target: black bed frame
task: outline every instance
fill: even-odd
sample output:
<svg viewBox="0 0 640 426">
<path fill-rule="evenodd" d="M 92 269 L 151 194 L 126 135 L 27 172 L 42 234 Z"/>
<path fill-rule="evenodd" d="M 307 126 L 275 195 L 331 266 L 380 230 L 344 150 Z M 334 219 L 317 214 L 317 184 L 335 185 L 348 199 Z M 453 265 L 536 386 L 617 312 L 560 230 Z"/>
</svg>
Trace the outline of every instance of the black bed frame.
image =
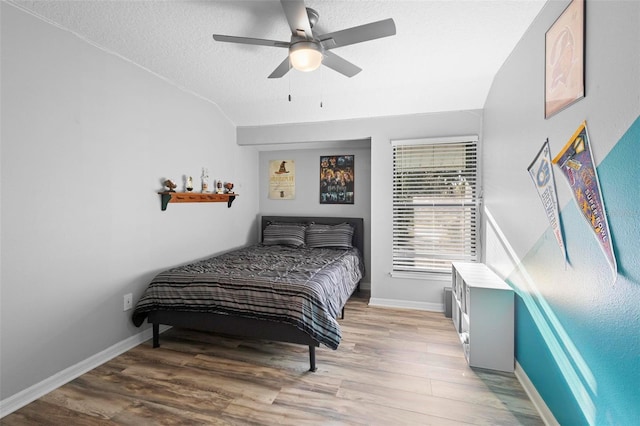
<svg viewBox="0 0 640 426">
<path fill-rule="evenodd" d="M 316 371 L 316 357 L 315 348 L 319 346 L 319 342 L 303 331 L 290 324 L 278 322 L 225 314 L 172 311 L 161 310 L 149 312 L 147 321 L 153 325 L 153 348 L 159 347 L 159 328 L 161 324 L 177 327 L 211 332 L 239 337 L 261 339 L 307 345 L 309 350 L 310 371 Z M 263 232 L 267 224 L 272 222 L 287 223 L 299 223 L 338 224 L 346 222 L 351 224 L 354 228 L 353 245 L 359 249 L 364 257 L 364 225 L 363 218 L 328 217 L 284 216 L 261 216 L 261 228 Z"/>
</svg>

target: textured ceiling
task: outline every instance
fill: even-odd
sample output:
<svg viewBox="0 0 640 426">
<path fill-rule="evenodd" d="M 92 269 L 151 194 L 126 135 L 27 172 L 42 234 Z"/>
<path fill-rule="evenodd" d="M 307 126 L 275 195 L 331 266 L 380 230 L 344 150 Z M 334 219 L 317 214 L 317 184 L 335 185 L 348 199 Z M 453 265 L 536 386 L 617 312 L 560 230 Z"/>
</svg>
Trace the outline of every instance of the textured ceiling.
<svg viewBox="0 0 640 426">
<path fill-rule="evenodd" d="M 397 35 L 340 48 L 332 51 L 361 67 L 363 71 L 350 79 L 324 66 L 310 74 L 293 70 L 280 80 L 266 78 L 286 56 L 286 49 L 215 42 L 212 33 L 289 41 L 290 31 L 279 1 L 121 1 L 29 1 L 9 0 L 16 6 L 76 34 L 99 47 L 123 57 L 182 88 L 216 104 L 235 125 L 243 126 L 332 120 L 482 108 L 494 76 L 542 7 L 546 0 L 475 0 L 381 1 L 307 0 L 305 4 L 319 12 L 318 32 L 325 33 L 393 17 L 397 30 Z"/>
</svg>

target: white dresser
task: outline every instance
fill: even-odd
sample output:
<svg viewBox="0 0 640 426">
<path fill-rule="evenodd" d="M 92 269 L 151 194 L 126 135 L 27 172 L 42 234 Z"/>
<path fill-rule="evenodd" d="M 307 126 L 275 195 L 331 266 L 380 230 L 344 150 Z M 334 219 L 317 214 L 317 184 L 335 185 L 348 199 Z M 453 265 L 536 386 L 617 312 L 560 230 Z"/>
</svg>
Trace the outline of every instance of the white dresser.
<svg viewBox="0 0 640 426">
<path fill-rule="evenodd" d="M 470 366 L 509 372 L 514 372 L 514 292 L 509 286 L 484 264 L 480 263 L 472 263 L 454 262 L 452 266 L 452 319 L 461 341 L 466 359 Z"/>
</svg>

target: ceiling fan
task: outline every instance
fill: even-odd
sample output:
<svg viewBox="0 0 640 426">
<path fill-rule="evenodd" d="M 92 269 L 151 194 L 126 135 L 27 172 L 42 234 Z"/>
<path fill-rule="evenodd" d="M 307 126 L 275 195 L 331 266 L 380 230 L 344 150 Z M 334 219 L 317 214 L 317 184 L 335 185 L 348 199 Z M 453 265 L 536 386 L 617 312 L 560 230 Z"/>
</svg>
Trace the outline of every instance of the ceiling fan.
<svg viewBox="0 0 640 426">
<path fill-rule="evenodd" d="M 361 71 L 359 67 L 335 54 L 331 50 L 345 46 L 389 36 L 396 34 L 395 22 L 391 18 L 338 31 L 320 35 L 312 30 L 319 18 L 319 14 L 313 9 L 305 7 L 304 0 L 281 0 L 281 4 L 291 30 L 291 38 L 289 42 L 254 38 L 213 34 L 213 38 L 217 41 L 285 48 L 289 49 L 289 54 L 277 68 L 267 78 L 279 78 L 284 76 L 292 67 L 301 71 L 312 71 L 316 69 L 322 64 L 348 77 L 352 77 Z"/>
</svg>

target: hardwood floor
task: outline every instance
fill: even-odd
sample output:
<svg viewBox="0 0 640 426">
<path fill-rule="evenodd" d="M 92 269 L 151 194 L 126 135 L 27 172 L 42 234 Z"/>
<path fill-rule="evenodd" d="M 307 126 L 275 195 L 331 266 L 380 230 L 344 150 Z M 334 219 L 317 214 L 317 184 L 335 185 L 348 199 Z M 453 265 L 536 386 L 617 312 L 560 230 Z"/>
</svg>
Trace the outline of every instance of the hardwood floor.
<svg viewBox="0 0 640 426">
<path fill-rule="evenodd" d="M 543 423 L 514 375 L 468 368 L 451 321 L 439 313 L 371 307 L 367 305 L 368 295 L 364 293 L 349 300 L 342 323 L 343 340 L 336 352 L 323 347 L 317 349 L 317 373 L 308 372 L 308 348 L 303 346 L 262 341 L 237 340 L 188 330 L 172 329 L 161 335 L 161 347 L 154 350 L 147 341 L 0 420 L 3 425 L 179 425 L 281 424 L 454 425 L 539 425 Z"/>
</svg>

